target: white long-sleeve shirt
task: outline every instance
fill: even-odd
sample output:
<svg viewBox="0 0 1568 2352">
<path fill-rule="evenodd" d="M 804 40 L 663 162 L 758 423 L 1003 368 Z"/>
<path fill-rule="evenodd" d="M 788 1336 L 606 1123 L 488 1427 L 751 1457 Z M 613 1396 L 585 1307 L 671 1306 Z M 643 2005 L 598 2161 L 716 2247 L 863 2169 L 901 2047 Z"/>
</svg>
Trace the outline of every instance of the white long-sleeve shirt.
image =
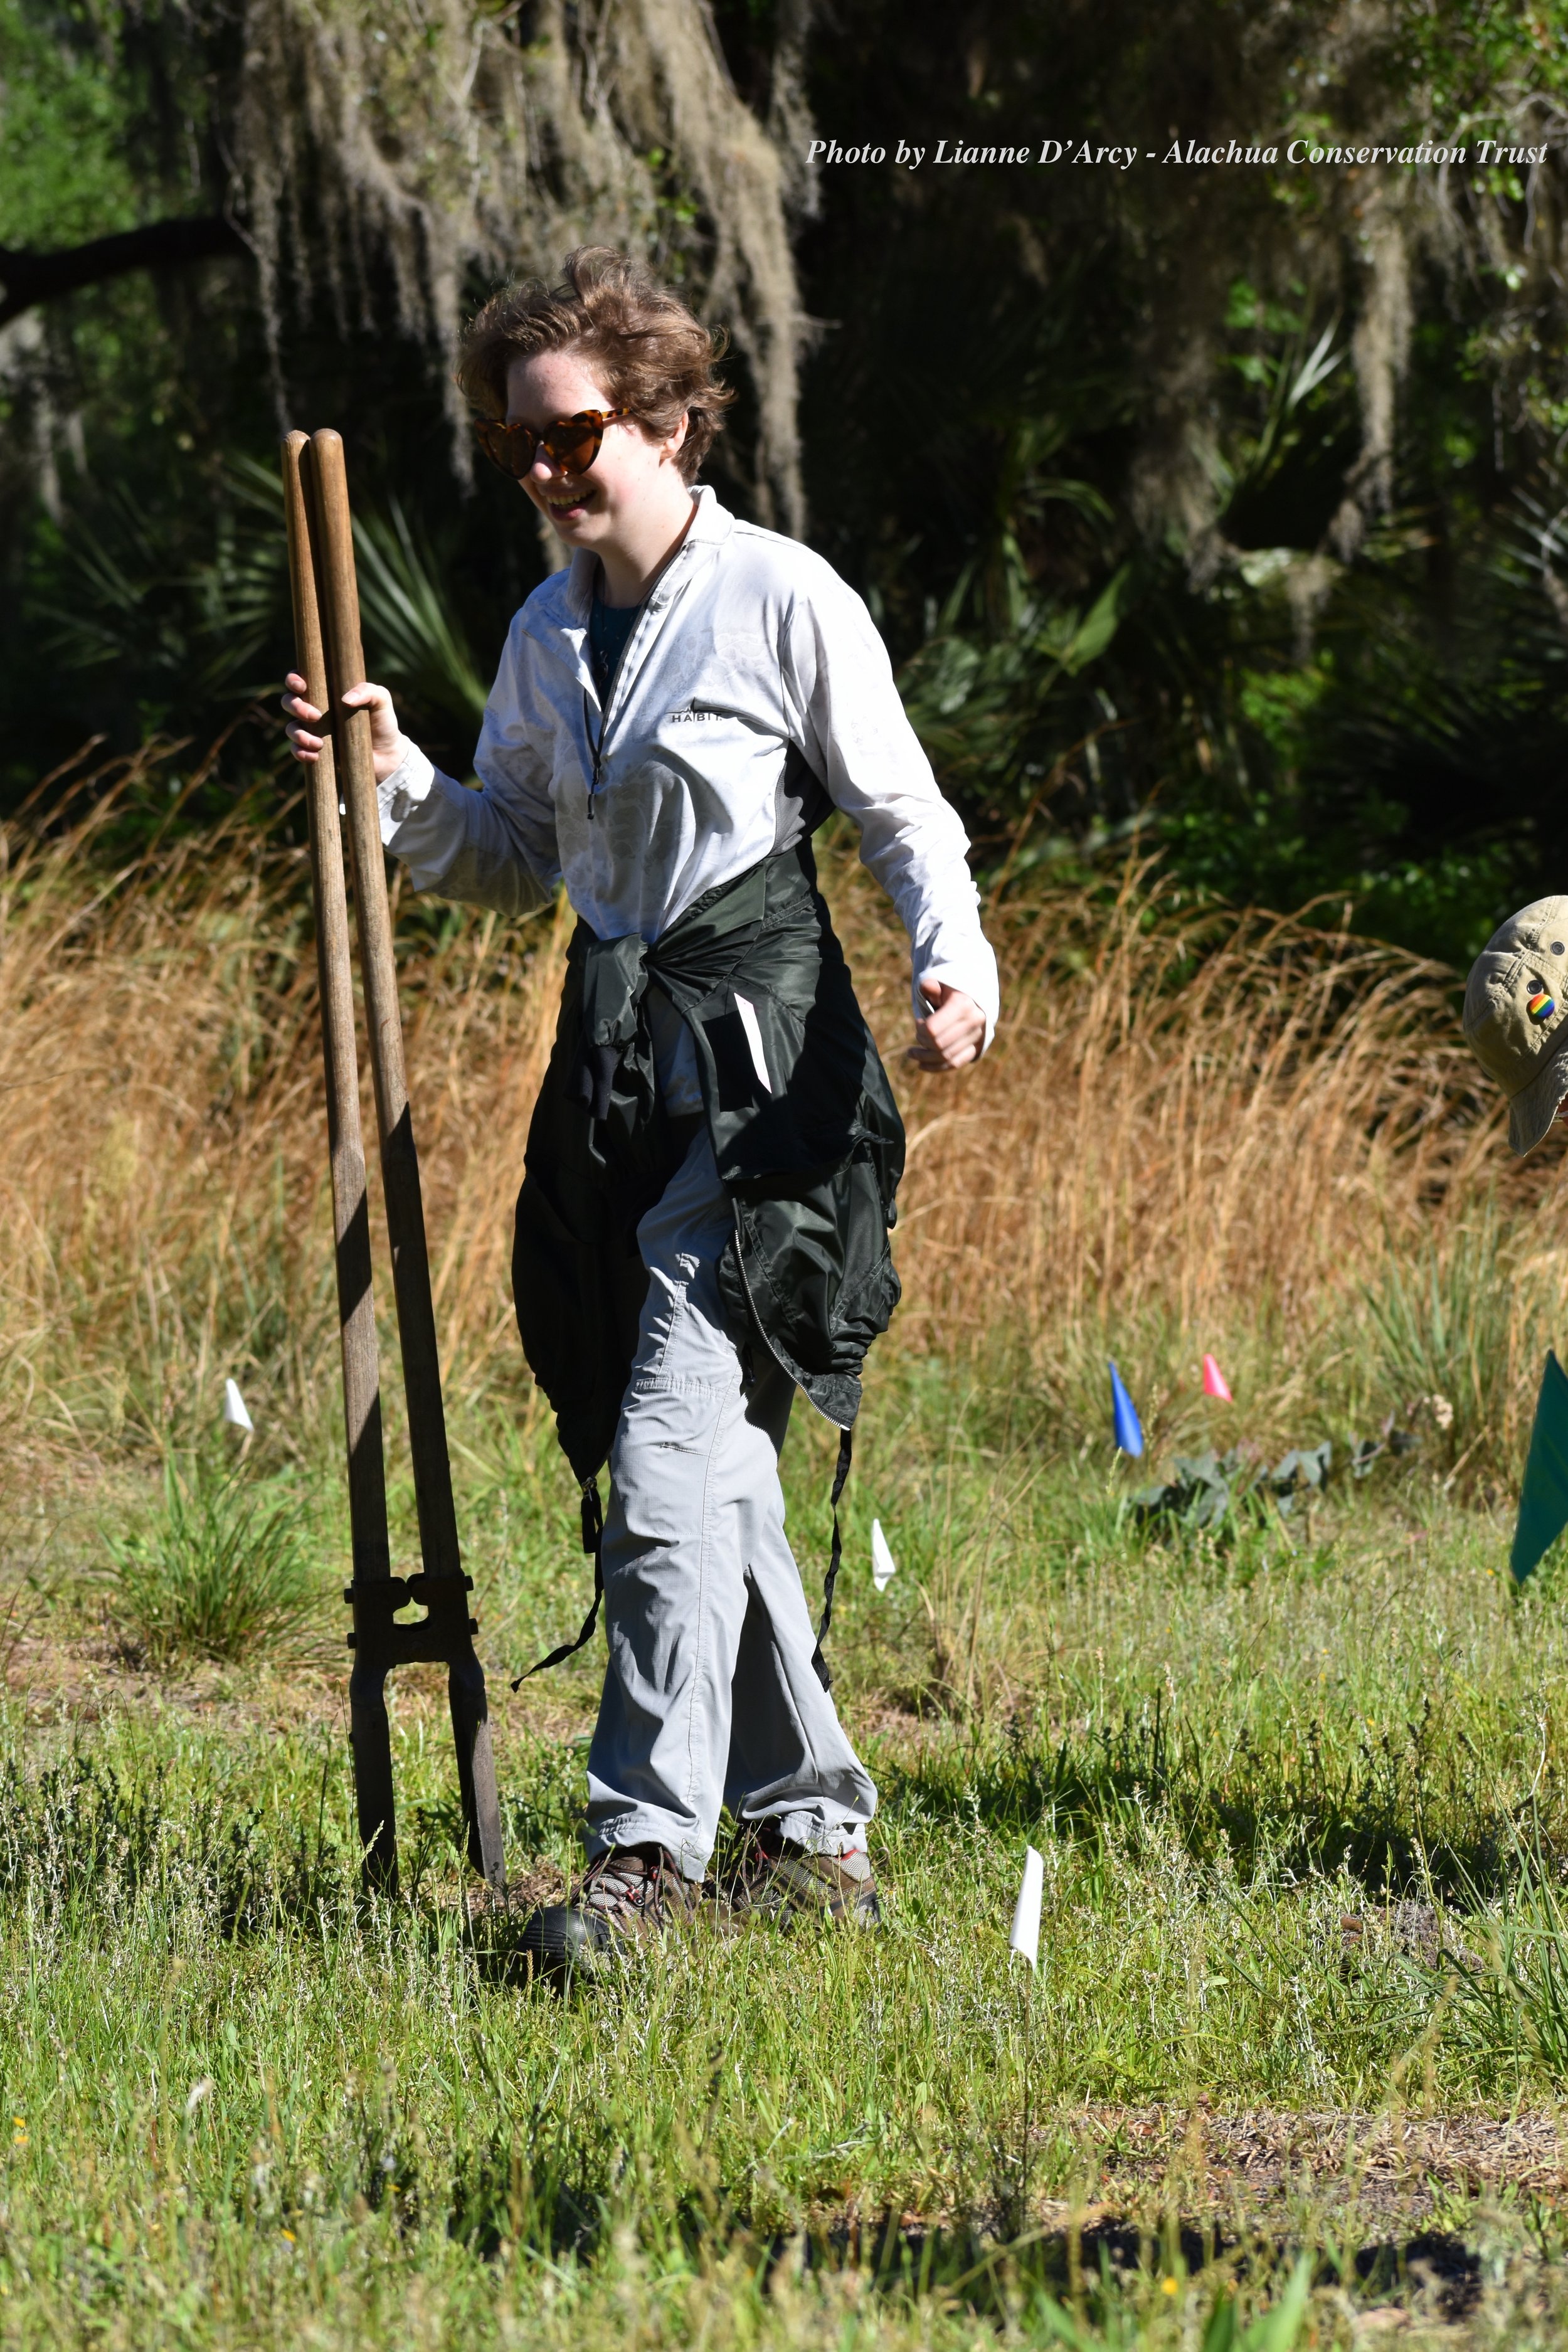
<svg viewBox="0 0 1568 2352">
<path fill-rule="evenodd" d="M 886 650 L 862 600 L 808 547 L 735 519 L 702 487 L 689 530 L 641 609 L 603 707 L 589 659 L 588 623 L 598 560 L 585 550 L 537 589 L 512 621 L 474 758 L 480 790 L 460 786 L 413 746 L 380 790 L 383 840 L 421 889 L 518 914 L 542 903 L 563 879 L 570 902 L 601 939 L 639 933 L 651 944 L 700 897 L 799 838 L 831 801 L 858 825 L 862 860 L 889 893 L 910 937 L 914 1012 L 928 1011 L 918 982 L 937 980 L 969 995 L 984 1013 L 988 1044 L 999 1008 L 996 961 L 982 931 L 964 828 L 942 794 L 898 696 Z"/>
</svg>

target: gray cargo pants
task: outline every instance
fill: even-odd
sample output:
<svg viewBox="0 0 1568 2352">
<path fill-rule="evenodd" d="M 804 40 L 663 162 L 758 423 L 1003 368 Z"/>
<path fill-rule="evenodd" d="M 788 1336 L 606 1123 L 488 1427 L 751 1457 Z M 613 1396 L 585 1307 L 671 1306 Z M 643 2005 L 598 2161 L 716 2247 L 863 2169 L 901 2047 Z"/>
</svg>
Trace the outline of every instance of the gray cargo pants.
<svg viewBox="0 0 1568 2352">
<path fill-rule="evenodd" d="M 631 1377 L 612 1450 L 603 1556 L 609 1664 L 589 1758 L 588 1852 L 655 1841 L 666 1847 L 689 1878 L 701 1878 L 713 1851 L 722 1805 L 745 1821 L 773 1820 L 786 1838 L 829 1854 L 863 1847 L 877 1793 L 812 1665 L 816 1626 L 787 1539 L 778 1465 L 795 1385 L 771 1358 L 748 1386 L 721 1309 L 716 1268 L 733 1223 L 705 1130 L 637 1232 L 649 1282 Z"/>
</svg>

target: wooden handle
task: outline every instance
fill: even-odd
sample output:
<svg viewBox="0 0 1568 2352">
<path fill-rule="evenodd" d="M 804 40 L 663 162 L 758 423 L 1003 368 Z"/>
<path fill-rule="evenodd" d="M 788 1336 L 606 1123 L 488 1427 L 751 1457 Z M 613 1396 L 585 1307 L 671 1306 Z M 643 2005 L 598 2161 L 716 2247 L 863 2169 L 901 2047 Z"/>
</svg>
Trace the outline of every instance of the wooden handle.
<svg viewBox="0 0 1568 2352">
<path fill-rule="evenodd" d="M 363 1567 L 356 1558 L 355 1574 L 389 1574 L 379 1401 L 378 1353 L 374 1310 L 348 916 L 333 746 L 327 740 L 307 777 L 332 1181 L 351 1485 L 356 1548 L 364 1548 Z M 283 444 L 285 505 L 299 671 L 306 678 L 308 698 L 320 709 L 329 709 L 330 688 L 317 600 L 301 464 L 307 436 L 295 432 Z"/>
<path fill-rule="evenodd" d="M 355 908 L 370 1034 L 369 1044 L 384 1153 L 407 1111 L 408 1098 L 389 902 L 385 887 L 370 715 L 365 710 L 343 711 L 341 697 L 365 678 L 352 528 L 342 436 L 327 429 L 312 436 L 308 481 L 314 493 L 314 533 L 341 790 L 346 805 L 355 877 Z"/>
<path fill-rule="evenodd" d="M 407 1089 L 395 957 L 368 713 L 342 711 L 342 697 L 363 677 L 352 530 L 341 437 L 325 430 L 313 436 L 308 472 L 333 712 L 354 868 L 355 908 L 367 1016 L 425 1571 L 436 1575 L 461 1575 L 447 1447 L 419 1174 Z"/>
<path fill-rule="evenodd" d="M 301 467 L 310 438 L 296 429 L 284 437 L 280 449 L 289 575 L 296 646 L 296 670 L 305 678 L 308 698 L 318 709 L 327 710 L 328 686 L 326 659 L 321 627 Z M 331 764 L 330 746 L 314 773 Z"/>
</svg>

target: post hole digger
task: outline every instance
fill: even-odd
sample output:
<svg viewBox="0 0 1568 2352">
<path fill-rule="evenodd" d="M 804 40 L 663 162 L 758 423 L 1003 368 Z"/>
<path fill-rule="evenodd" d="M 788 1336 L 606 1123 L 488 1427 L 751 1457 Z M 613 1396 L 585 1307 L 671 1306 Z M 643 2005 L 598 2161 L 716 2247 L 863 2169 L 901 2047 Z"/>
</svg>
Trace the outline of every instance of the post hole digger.
<svg viewBox="0 0 1568 2352">
<path fill-rule="evenodd" d="M 416 1663 L 445 1664 L 469 1859 L 497 1898 L 506 1893 L 501 1833 L 483 1668 L 476 1653 L 452 1492 L 419 1171 L 406 1080 L 368 712 L 343 709 L 342 693 L 364 676 L 343 444 L 334 431 L 289 434 L 281 454 L 299 670 L 316 706 L 337 718 L 306 780 L 321 1007 L 352 1532 L 351 1733 L 358 1824 L 367 1885 L 392 1893 L 397 1885 L 395 1813 L 385 1682 L 392 1668 Z M 391 1575 L 374 1296 L 340 798 L 347 819 L 363 982 L 419 1528 L 422 1571 L 406 1579 Z M 409 1603 L 426 1612 L 416 1622 L 399 1621 Z"/>
</svg>

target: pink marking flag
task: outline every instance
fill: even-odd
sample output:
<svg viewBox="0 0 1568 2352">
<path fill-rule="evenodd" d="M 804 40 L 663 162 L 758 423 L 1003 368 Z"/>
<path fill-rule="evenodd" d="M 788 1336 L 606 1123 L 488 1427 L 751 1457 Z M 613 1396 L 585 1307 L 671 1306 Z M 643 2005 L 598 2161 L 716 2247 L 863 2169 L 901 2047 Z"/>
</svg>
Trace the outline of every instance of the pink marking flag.
<svg viewBox="0 0 1568 2352">
<path fill-rule="evenodd" d="M 1227 1403 L 1234 1402 L 1231 1391 L 1213 1354 L 1205 1353 L 1203 1359 L 1203 1391 L 1205 1395 Z"/>
</svg>

